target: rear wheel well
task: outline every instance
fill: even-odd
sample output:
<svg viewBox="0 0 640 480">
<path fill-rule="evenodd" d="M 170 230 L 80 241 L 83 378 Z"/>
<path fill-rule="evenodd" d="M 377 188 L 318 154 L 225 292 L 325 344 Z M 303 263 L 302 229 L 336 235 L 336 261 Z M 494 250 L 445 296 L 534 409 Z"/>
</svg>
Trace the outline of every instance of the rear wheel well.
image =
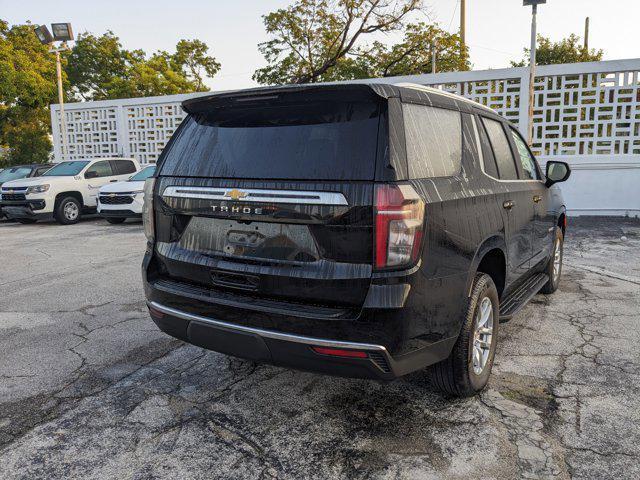
<svg viewBox="0 0 640 480">
<path fill-rule="evenodd" d="M 501 297 L 504 289 L 506 269 L 506 265 L 504 253 L 500 249 L 496 248 L 487 252 L 482 258 L 478 266 L 477 271 L 489 275 L 492 279 L 496 287 L 499 297 Z"/>
<path fill-rule="evenodd" d="M 82 194 L 80 192 L 76 191 L 69 191 L 67 192 L 62 192 L 56 195 L 55 202 L 55 209 L 58 206 L 60 201 L 66 197 L 72 197 L 76 199 L 77 199 L 80 204 L 81 208 L 84 206 Z"/>
</svg>

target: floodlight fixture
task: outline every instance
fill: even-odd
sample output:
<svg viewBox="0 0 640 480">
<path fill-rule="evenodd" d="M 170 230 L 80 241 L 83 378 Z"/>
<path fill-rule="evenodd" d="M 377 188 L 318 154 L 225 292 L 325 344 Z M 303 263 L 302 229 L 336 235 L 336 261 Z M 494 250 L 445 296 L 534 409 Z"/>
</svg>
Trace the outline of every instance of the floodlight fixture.
<svg viewBox="0 0 640 480">
<path fill-rule="evenodd" d="M 546 0 L 523 0 L 523 6 L 533 6 L 546 3 Z"/>
<path fill-rule="evenodd" d="M 51 25 L 53 36 L 55 41 L 69 41 L 73 40 L 73 33 L 72 28 L 70 23 L 52 23 Z"/>
<path fill-rule="evenodd" d="M 47 45 L 54 41 L 54 37 L 51 34 L 46 25 L 41 25 L 34 28 L 34 31 L 37 37 L 42 44 Z"/>
</svg>

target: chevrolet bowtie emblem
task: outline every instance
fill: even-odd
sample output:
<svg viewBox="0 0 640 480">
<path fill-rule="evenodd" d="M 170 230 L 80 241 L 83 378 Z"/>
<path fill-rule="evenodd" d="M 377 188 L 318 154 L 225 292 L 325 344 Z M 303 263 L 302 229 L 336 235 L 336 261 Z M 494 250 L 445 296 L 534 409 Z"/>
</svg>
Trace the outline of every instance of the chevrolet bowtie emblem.
<svg viewBox="0 0 640 480">
<path fill-rule="evenodd" d="M 225 197 L 229 197 L 233 200 L 238 200 L 244 198 L 248 196 L 248 193 L 246 192 L 241 191 L 237 189 L 234 189 L 227 192 L 226 191 Z"/>
</svg>

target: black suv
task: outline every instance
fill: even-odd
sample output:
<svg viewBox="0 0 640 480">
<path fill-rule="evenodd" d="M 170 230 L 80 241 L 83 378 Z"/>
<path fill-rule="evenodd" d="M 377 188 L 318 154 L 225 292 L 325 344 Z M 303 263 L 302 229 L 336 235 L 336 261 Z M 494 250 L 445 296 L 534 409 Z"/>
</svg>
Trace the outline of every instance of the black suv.
<svg viewBox="0 0 640 480">
<path fill-rule="evenodd" d="M 539 291 L 552 293 L 559 283 L 566 218 L 561 192 L 553 184 L 569 178 L 568 164 L 548 161 L 544 177 L 524 140 L 509 122 L 477 103 L 430 88 L 406 84 L 395 85 L 370 82 L 279 87 L 218 94 L 187 100 L 182 105 L 188 114 L 161 155 L 155 177 L 146 181 L 144 218 L 148 244 L 143 264 L 144 285 L 151 317 L 164 332 L 195 345 L 260 362 L 344 376 L 391 379 L 428 366 L 434 385 L 452 395 L 469 395 L 485 387 L 493 363 L 499 321 L 508 319 Z"/>
</svg>

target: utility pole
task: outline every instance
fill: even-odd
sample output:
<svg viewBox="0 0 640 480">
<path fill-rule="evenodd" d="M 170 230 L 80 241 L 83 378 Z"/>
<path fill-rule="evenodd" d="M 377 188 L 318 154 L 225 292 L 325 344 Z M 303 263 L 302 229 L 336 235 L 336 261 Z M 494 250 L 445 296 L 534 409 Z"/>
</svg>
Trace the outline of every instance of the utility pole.
<svg viewBox="0 0 640 480">
<path fill-rule="evenodd" d="M 437 72 L 436 66 L 437 56 L 437 42 L 435 39 L 431 44 L 431 55 L 432 69 L 431 73 L 434 74 Z"/>
<path fill-rule="evenodd" d="M 585 22 L 584 44 L 584 48 L 585 54 L 587 54 L 589 49 L 589 24 L 590 20 L 589 17 L 586 17 Z"/>
<path fill-rule="evenodd" d="M 461 43 L 460 48 L 461 46 L 460 57 L 461 55 L 460 62 L 460 70 L 464 69 L 465 62 L 464 59 L 464 55 L 466 44 L 466 0 L 460 0 L 460 35 Z"/>
<path fill-rule="evenodd" d="M 62 142 L 62 150 L 61 155 L 63 161 L 65 159 L 64 155 L 69 153 L 68 146 L 67 129 L 64 105 L 64 96 L 62 80 L 62 75 L 61 58 L 60 53 L 61 51 L 70 50 L 66 43 L 62 43 L 60 47 L 56 48 L 52 45 L 49 51 L 56 54 L 56 68 L 58 92 L 58 97 L 60 109 L 61 130 Z"/>
<path fill-rule="evenodd" d="M 74 38 L 72 28 L 70 23 L 51 23 L 53 35 L 45 25 L 36 26 L 33 31 L 41 43 L 49 47 L 49 52 L 55 54 L 56 58 L 56 72 L 58 92 L 58 97 L 60 108 L 61 135 L 62 139 L 61 154 L 61 160 L 65 160 L 65 154 L 69 155 L 66 120 L 64 108 L 64 94 L 62 80 L 61 52 L 71 50 L 66 41 L 72 41 Z M 56 47 L 54 42 L 62 42 Z"/>
<path fill-rule="evenodd" d="M 523 5 L 532 7 L 531 33 L 530 54 L 529 96 L 528 109 L 528 142 L 531 147 L 533 140 L 533 125 L 534 103 L 535 98 L 534 95 L 535 70 L 536 66 L 536 46 L 537 26 L 536 22 L 537 18 L 537 5 L 546 3 L 546 0 L 523 0 Z"/>
</svg>

